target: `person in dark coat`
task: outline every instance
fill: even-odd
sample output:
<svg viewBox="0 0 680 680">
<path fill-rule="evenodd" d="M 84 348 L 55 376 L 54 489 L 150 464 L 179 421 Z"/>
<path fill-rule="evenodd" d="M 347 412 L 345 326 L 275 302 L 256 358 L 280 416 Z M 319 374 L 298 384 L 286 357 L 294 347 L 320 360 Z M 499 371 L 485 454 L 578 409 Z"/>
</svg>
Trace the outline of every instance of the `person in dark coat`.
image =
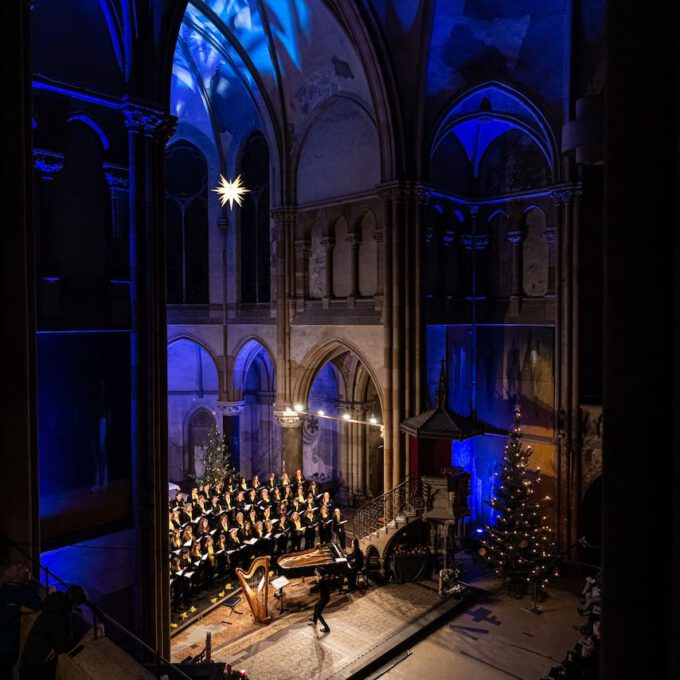
<svg viewBox="0 0 680 680">
<path fill-rule="evenodd" d="M 20 644 L 20 625 L 22 608 L 37 611 L 41 606 L 41 600 L 38 593 L 39 583 L 29 579 L 29 570 L 24 564 L 13 563 L 6 567 L 2 575 L 2 582 L 0 586 L 0 680 L 12 680 L 14 667 L 19 658 Z"/>
<path fill-rule="evenodd" d="M 85 591 L 80 586 L 70 586 L 65 593 L 57 591 L 49 594 L 43 603 L 41 612 L 28 633 L 21 657 L 19 669 L 19 680 L 54 680 L 56 677 L 58 654 L 70 651 L 76 644 L 81 636 L 74 631 L 73 609 L 86 601 Z"/>
<path fill-rule="evenodd" d="M 323 624 L 322 632 L 329 633 L 330 629 L 322 615 L 323 611 L 330 599 L 331 583 L 331 579 L 324 569 L 320 567 L 315 570 L 315 574 L 319 577 L 319 599 L 315 605 L 313 614 L 312 623 L 316 629 L 317 620 Z"/>
</svg>

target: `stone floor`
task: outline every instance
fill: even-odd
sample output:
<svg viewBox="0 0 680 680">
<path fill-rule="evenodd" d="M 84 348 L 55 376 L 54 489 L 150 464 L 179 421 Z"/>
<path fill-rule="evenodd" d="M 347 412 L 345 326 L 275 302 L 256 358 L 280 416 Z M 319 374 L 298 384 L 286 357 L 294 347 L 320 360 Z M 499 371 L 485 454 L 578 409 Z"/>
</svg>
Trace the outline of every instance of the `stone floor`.
<svg viewBox="0 0 680 680">
<path fill-rule="evenodd" d="M 430 582 L 392 585 L 344 594 L 334 594 L 324 614 L 331 631 L 330 635 L 317 632 L 307 623 L 317 596 L 308 593 L 311 582 L 308 578 L 305 583 L 295 582 L 286 588 L 290 593 L 284 602 L 286 607 L 295 607 L 296 611 L 278 613 L 279 601 L 273 601 L 270 610 L 275 616 L 268 626 L 255 625 L 245 599 L 237 607 L 243 614 L 229 616 L 229 610 L 223 607 L 209 614 L 200 622 L 173 638 L 173 660 L 178 661 L 204 649 L 206 632 L 212 632 L 212 658 L 216 661 L 224 661 L 246 669 L 251 680 L 284 680 L 301 678 L 344 678 L 343 670 L 355 665 L 357 659 L 387 641 L 439 603 L 435 584 Z"/>
<path fill-rule="evenodd" d="M 369 659 L 387 645 L 398 642 L 429 617 L 440 603 L 434 582 L 395 584 L 348 594 L 334 594 L 326 611 L 331 634 L 315 633 L 308 621 L 316 596 L 309 593 L 311 580 L 291 582 L 285 602 L 290 611 L 279 614 L 279 600 L 271 599 L 270 610 L 274 615 L 272 622 L 265 626 L 254 624 L 247 602 L 243 600 L 235 609 L 243 614 L 230 614 L 229 609 L 221 607 L 190 628 L 173 638 L 173 660 L 178 661 L 203 650 L 207 631 L 212 633 L 213 660 L 229 662 L 236 668 L 245 668 L 251 680 L 284 680 L 302 678 L 338 680 L 352 676 L 365 658 Z M 474 580 L 474 586 L 484 591 L 477 600 L 438 630 L 408 650 L 410 654 L 390 668 L 389 664 L 371 677 L 398 680 L 422 677 L 432 680 L 466 679 L 491 680 L 508 678 L 539 680 L 579 638 L 576 587 L 564 582 L 553 588 L 539 615 L 531 612 L 531 601 L 504 597 L 496 581 L 481 577 Z"/>
<path fill-rule="evenodd" d="M 411 648 L 410 655 L 379 676 L 384 680 L 409 680 L 416 677 L 432 680 L 502 680 L 512 678 L 519 680 L 538 680 L 546 674 L 550 667 L 558 664 L 580 636 L 577 628 L 586 621 L 577 614 L 578 599 L 575 594 L 577 586 L 563 581 L 551 588 L 549 598 L 540 605 L 540 615 L 531 612 L 532 602 L 507 597 L 500 592 L 497 582 L 489 579 L 477 579 L 473 585 L 486 591 L 472 606 L 424 640 Z"/>
</svg>

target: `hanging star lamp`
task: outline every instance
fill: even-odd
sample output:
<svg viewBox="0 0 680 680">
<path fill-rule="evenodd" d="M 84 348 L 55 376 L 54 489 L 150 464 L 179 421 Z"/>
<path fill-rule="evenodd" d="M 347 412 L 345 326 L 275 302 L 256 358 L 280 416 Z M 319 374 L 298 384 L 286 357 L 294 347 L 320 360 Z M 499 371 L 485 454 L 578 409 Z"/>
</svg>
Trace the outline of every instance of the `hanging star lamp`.
<svg viewBox="0 0 680 680">
<path fill-rule="evenodd" d="M 220 175 L 220 184 L 212 191 L 218 194 L 222 207 L 224 208 L 228 202 L 231 210 L 234 202 L 241 208 L 245 193 L 249 192 L 242 182 L 240 174 L 234 180 L 230 182 L 222 175 Z"/>
</svg>

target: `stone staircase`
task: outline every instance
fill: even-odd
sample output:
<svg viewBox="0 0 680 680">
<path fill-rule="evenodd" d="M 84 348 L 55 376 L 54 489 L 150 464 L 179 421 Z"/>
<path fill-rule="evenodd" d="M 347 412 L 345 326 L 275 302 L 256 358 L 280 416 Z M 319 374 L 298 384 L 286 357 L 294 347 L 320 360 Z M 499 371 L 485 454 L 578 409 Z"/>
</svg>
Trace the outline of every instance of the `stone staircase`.
<svg viewBox="0 0 680 680">
<path fill-rule="evenodd" d="M 384 571 L 386 555 L 390 546 L 401 531 L 412 522 L 420 518 L 422 511 L 422 507 L 419 481 L 407 477 L 404 481 L 384 494 L 373 499 L 358 509 L 354 514 L 353 531 L 353 537 L 358 538 L 360 547 L 370 561 L 371 555 L 378 556 L 381 572 Z"/>
</svg>

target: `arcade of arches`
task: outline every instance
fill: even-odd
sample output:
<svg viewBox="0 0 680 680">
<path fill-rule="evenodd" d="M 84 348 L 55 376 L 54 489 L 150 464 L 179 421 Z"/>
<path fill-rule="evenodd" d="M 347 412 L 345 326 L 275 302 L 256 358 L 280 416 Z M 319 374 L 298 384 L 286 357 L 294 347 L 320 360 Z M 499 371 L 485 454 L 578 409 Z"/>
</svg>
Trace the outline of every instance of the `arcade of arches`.
<svg viewBox="0 0 680 680">
<path fill-rule="evenodd" d="M 402 423 L 433 405 L 443 364 L 448 408 L 480 423 L 481 434 L 451 447 L 451 464 L 471 472 L 471 524 L 483 525 L 515 403 L 522 406 L 523 431 L 543 472 L 541 492 L 555 499 L 550 516 L 560 548 L 576 559 L 580 535 L 600 536 L 611 563 L 629 554 L 630 542 L 614 515 L 635 496 L 646 508 L 626 526 L 642 542 L 671 546 L 677 527 L 677 480 L 671 475 L 640 476 L 640 452 L 647 449 L 653 423 L 674 423 L 677 288 L 674 274 L 677 114 L 677 3 L 630 3 L 632 14 L 600 0 L 112 0 L 40 0 L 8 3 L 3 42 L 17 71 L 6 79 L 10 135 L 3 145 L 12 175 L 2 185 L 9 227 L 2 230 L 4 334 L 13 351 L 6 367 L 6 455 L 0 458 L 0 477 L 15 481 L 0 496 L 0 516 L 11 518 L 6 533 L 71 581 L 87 584 L 101 604 L 156 648 L 168 652 L 170 615 L 167 576 L 167 485 L 200 474 L 206 430 L 216 421 L 243 476 L 301 469 L 332 485 L 344 504 L 357 506 L 402 482 L 411 467 Z M 627 637 L 625 608 L 636 574 L 609 580 L 609 668 L 617 667 L 617 646 L 652 650 L 657 640 Z M 80 542 L 91 539 L 126 550 L 131 559 L 81 560 Z M 242 206 L 222 207 L 212 188 L 240 175 L 247 189 Z M 673 432 L 655 454 L 663 473 L 673 468 Z M 321 411 L 339 420 L 299 416 L 296 403 L 312 415 Z M 656 236 L 640 245 L 640 221 Z M 668 577 L 668 592 L 680 593 L 676 575 Z"/>
</svg>

